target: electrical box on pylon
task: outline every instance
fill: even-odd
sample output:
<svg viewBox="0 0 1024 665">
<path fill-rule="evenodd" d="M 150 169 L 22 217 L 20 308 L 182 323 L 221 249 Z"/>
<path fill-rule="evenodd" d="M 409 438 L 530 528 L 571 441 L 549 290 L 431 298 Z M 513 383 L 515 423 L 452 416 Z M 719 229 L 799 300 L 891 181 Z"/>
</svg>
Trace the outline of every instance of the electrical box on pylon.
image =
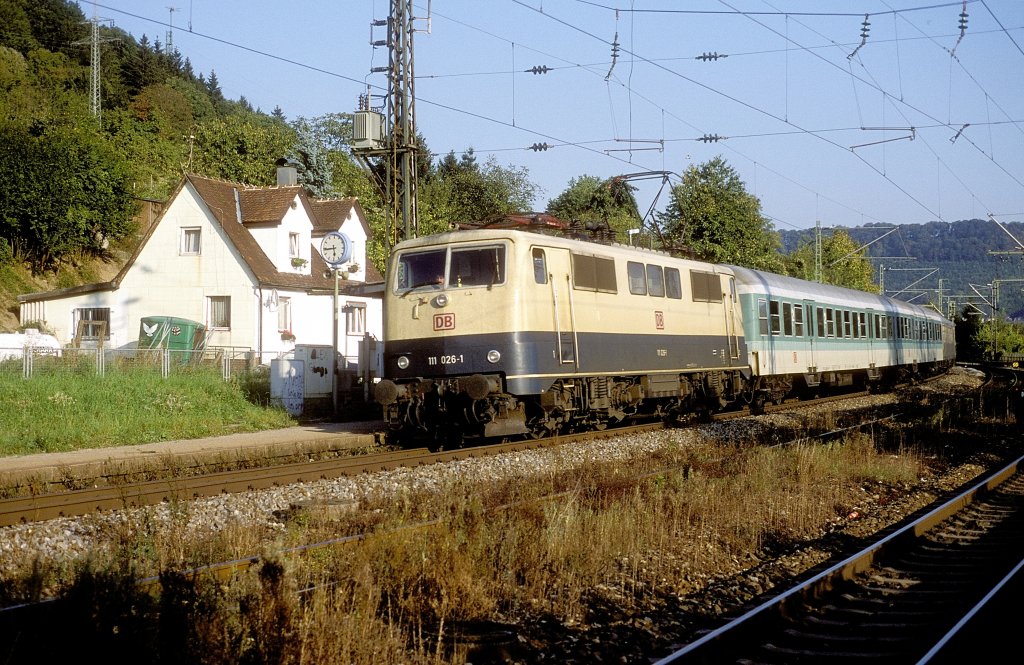
<svg viewBox="0 0 1024 665">
<path fill-rule="evenodd" d="M 359 150 L 378 150 L 384 148 L 385 130 L 385 118 L 383 114 L 372 110 L 359 110 L 353 113 L 353 135 L 352 148 Z"/>
</svg>

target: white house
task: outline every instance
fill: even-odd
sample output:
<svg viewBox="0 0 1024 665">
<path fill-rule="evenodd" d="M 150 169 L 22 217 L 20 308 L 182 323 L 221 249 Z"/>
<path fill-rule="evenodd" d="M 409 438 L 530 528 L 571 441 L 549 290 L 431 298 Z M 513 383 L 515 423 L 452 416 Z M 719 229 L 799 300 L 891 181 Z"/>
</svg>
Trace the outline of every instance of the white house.
<svg viewBox="0 0 1024 665">
<path fill-rule="evenodd" d="M 296 182 L 294 167 L 279 167 L 277 187 L 254 187 L 188 174 L 183 178 L 129 260 L 112 281 L 19 296 L 21 321 L 43 321 L 63 343 L 129 349 L 138 344 L 142 317 L 171 316 L 203 323 L 207 332 L 206 346 L 248 350 L 263 364 L 294 349 L 295 344 L 333 345 L 335 279 L 318 249 L 326 232 L 339 230 L 351 240 L 352 259 L 337 271 L 339 353 L 352 365 L 356 363 L 363 340 L 382 338 L 382 300 L 367 296 L 366 283 L 383 281 L 381 275 L 365 260 L 369 229 L 357 199 L 312 200 Z M 379 371 L 379 356 L 369 364 Z"/>
</svg>

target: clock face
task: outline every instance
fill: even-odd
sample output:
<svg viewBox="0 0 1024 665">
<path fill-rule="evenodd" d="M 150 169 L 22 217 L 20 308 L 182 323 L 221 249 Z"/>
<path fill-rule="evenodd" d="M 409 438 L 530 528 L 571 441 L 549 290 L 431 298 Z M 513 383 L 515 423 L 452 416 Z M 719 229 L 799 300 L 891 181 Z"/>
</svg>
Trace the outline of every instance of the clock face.
<svg viewBox="0 0 1024 665">
<path fill-rule="evenodd" d="M 321 252 L 326 262 L 333 266 L 338 265 L 348 259 L 349 245 L 346 238 L 339 233 L 332 232 L 325 235 L 321 245 Z"/>
</svg>

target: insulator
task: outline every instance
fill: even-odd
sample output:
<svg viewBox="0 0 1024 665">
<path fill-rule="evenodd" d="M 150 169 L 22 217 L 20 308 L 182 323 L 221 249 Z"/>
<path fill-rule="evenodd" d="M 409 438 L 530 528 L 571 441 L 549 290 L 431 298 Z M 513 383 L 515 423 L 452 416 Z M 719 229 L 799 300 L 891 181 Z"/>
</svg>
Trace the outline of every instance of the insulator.
<svg viewBox="0 0 1024 665">
<path fill-rule="evenodd" d="M 728 137 L 720 136 L 716 134 L 708 135 L 710 134 L 706 134 L 696 140 L 707 143 L 717 142 L 723 140 Z"/>
<path fill-rule="evenodd" d="M 526 71 L 531 73 L 535 75 L 540 74 L 546 74 L 552 69 L 545 65 L 540 66 L 535 66 L 527 70 Z"/>
<path fill-rule="evenodd" d="M 545 142 L 543 143 L 535 143 L 528 148 L 536 152 L 544 151 L 548 150 L 551 146 Z"/>
<path fill-rule="evenodd" d="M 371 25 L 376 27 L 380 27 L 387 26 L 388 24 L 388 20 L 386 19 L 379 19 L 371 22 Z"/>
</svg>

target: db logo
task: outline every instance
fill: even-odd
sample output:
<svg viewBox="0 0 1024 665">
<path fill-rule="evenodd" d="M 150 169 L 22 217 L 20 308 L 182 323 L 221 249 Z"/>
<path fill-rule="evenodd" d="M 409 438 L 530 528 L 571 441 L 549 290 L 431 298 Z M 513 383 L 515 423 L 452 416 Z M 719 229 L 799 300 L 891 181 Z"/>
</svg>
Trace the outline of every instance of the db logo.
<svg viewBox="0 0 1024 665">
<path fill-rule="evenodd" d="M 455 330 L 455 317 L 454 313 L 439 313 L 433 315 L 433 328 L 435 331 L 450 330 Z"/>
<path fill-rule="evenodd" d="M 662 311 L 654 311 L 655 319 L 656 329 L 660 330 L 664 330 L 665 326 L 664 319 L 664 315 Z"/>
</svg>

